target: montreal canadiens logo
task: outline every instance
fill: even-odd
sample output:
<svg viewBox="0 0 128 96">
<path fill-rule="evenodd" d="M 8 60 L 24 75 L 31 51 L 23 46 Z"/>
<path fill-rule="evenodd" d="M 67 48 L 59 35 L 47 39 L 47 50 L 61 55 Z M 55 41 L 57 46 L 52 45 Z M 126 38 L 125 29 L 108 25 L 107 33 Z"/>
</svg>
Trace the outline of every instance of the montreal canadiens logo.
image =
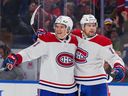
<svg viewBox="0 0 128 96">
<path fill-rule="evenodd" d="M 75 60 L 77 63 L 86 63 L 87 62 L 86 58 L 88 57 L 88 52 L 80 48 L 79 47 L 76 51 Z"/>
<path fill-rule="evenodd" d="M 74 55 L 70 53 L 66 52 L 61 52 L 63 53 L 58 54 L 56 58 L 56 60 L 57 64 L 63 67 L 64 67 L 68 68 L 66 67 L 72 67 L 74 64 Z"/>
</svg>

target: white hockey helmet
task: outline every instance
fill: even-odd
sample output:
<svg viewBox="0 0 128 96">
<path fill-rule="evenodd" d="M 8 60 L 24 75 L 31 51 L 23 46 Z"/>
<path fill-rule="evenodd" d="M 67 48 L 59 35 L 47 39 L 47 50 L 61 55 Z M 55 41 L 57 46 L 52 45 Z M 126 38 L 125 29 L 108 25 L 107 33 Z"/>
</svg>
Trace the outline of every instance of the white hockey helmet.
<svg viewBox="0 0 128 96">
<path fill-rule="evenodd" d="M 97 19 L 96 19 L 94 15 L 90 14 L 86 14 L 88 15 L 83 15 L 83 16 L 80 21 L 80 23 L 83 30 L 85 24 L 90 23 L 96 23 L 97 27 L 98 27 Z"/>
<path fill-rule="evenodd" d="M 57 23 L 66 25 L 68 31 L 71 31 L 73 26 L 73 22 L 71 18 L 68 16 L 59 16 L 55 21 L 55 25 Z"/>
</svg>

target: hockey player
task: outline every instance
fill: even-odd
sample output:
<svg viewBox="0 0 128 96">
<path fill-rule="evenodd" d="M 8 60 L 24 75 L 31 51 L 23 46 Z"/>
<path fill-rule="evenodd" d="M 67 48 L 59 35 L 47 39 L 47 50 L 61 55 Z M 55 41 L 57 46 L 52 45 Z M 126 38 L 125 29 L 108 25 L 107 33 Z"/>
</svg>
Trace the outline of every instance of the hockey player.
<svg viewBox="0 0 128 96">
<path fill-rule="evenodd" d="M 80 24 L 81 22 L 81 26 L 83 29 L 82 30 L 78 29 L 73 30 L 72 34 L 73 32 L 73 34 L 78 36 L 87 40 L 98 44 L 109 49 L 110 49 L 114 50 L 112 44 L 111 40 L 103 35 L 100 35 L 96 33 L 96 32 L 98 25 L 97 19 L 96 19 L 94 15 L 90 14 L 86 15 L 83 15 L 83 19 L 82 17 Z M 93 22 L 96 23 L 96 26 L 93 27 L 93 32 L 92 30 L 91 32 L 92 28 L 91 30 L 89 28 L 89 30 L 84 28 L 84 24 L 91 22 L 86 20 L 90 19 L 89 20 L 91 19 L 95 21 Z M 104 66 L 106 73 L 110 74 L 111 68 L 111 67 L 106 61 L 104 65 Z M 102 64 L 102 61 L 101 62 Z"/>
<path fill-rule="evenodd" d="M 70 31 L 71 31 L 73 26 L 73 22 L 70 17 L 66 16 L 59 16 L 56 20 L 54 24 L 54 27 L 55 33 L 51 33 L 49 32 L 39 37 L 36 43 L 35 43 L 31 46 L 21 51 L 15 55 L 16 54 L 13 54 L 9 55 L 7 59 L 5 61 L 5 65 L 11 70 L 15 65 L 41 57 L 41 67 L 40 72 L 39 89 L 39 96 L 77 96 L 77 89 L 76 84 L 74 78 L 74 61 L 75 53 L 78 43 L 76 37 L 72 35 L 70 35 Z"/>
<path fill-rule="evenodd" d="M 123 80 L 125 76 L 125 72 L 124 63 L 120 57 L 116 54 L 114 50 L 110 47 L 108 49 L 102 46 L 107 46 L 105 47 L 111 46 L 111 41 L 104 37 L 96 34 L 97 22 L 96 18 L 92 15 L 90 14 L 88 15 L 83 15 L 83 16 L 80 22 L 81 24 L 82 30 L 73 32 L 73 34 L 74 34 L 80 37 L 79 41 L 78 48 L 76 52 L 76 62 L 75 75 L 76 81 L 78 85 L 79 92 L 79 96 L 108 96 L 108 88 L 106 83 L 107 79 L 107 76 L 104 70 L 104 61 L 106 61 L 110 64 L 113 69 L 112 73 L 115 77 L 113 78 L 118 81 L 122 81 Z"/>
</svg>

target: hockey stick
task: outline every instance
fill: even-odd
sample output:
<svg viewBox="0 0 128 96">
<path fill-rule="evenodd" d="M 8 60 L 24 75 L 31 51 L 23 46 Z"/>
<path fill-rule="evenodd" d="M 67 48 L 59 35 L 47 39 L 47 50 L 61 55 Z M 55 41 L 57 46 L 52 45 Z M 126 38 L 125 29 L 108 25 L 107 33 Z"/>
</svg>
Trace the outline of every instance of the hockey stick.
<svg viewBox="0 0 128 96">
<path fill-rule="evenodd" d="M 30 22 L 31 28 L 32 26 L 32 29 L 36 35 L 36 31 L 33 26 L 34 22 L 34 19 L 36 14 L 38 10 L 41 6 L 40 4 L 35 10 L 32 15 Z"/>
</svg>

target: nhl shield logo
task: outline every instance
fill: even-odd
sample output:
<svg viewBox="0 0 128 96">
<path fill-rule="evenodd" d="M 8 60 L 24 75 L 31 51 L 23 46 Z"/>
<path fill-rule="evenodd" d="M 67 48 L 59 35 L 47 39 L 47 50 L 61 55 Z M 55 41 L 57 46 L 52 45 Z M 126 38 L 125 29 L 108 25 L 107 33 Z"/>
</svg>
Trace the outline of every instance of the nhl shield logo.
<svg viewBox="0 0 128 96">
<path fill-rule="evenodd" d="M 58 54 L 56 58 L 56 61 L 59 66 L 64 67 L 66 68 L 71 67 L 74 65 L 74 55 L 70 53 L 66 52 L 61 52 L 63 53 Z"/>
<path fill-rule="evenodd" d="M 88 57 L 88 52 L 82 49 L 83 48 L 78 48 L 76 51 L 75 58 L 75 62 L 79 63 L 83 64 L 81 63 L 86 63 L 87 62 L 86 58 Z"/>
</svg>

